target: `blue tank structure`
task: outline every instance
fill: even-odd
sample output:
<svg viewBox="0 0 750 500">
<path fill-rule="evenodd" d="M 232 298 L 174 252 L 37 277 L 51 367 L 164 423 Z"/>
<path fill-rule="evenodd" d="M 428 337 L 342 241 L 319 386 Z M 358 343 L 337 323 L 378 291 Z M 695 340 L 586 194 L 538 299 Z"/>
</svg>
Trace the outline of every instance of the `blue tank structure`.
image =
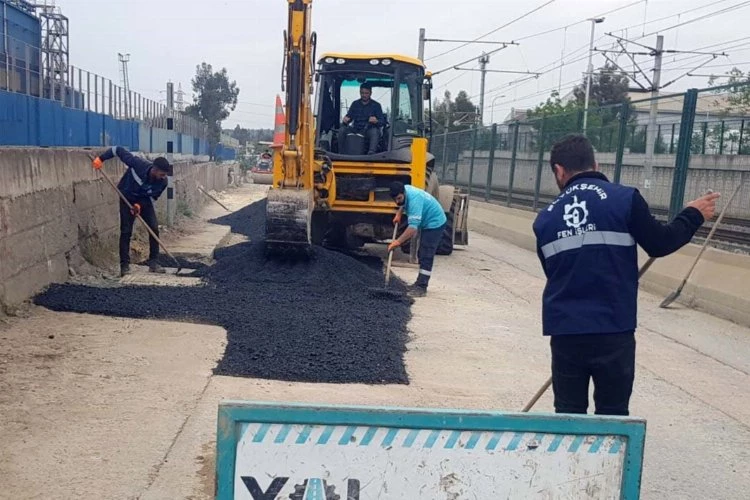
<svg viewBox="0 0 750 500">
<path fill-rule="evenodd" d="M 40 19 L 36 16 L 34 6 L 24 0 L 0 0 L 0 89 L 17 92 L 40 97 L 40 77 L 42 73 L 41 62 L 41 49 L 42 31 Z"/>
</svg>

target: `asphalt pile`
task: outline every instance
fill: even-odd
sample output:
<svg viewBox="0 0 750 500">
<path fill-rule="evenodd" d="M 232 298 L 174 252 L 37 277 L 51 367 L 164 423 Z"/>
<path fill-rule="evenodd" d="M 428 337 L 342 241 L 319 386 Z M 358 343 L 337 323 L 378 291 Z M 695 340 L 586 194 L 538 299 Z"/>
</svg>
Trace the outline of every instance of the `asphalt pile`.
<svg viewBox="0 0 750 500">
<path fill-rule="evenodd" d="M 35 303 L 53 310 L 147 319 L 173 320 L 222 326 L 228 331 L 228 345 L 214 372 L 220 375 L 307 382 L 388 384 L 393 383 L 408 383 L 403 357 L 407 340 L 407 323 L 410 318 L 410 301 L 385 300 L 371 295 L 368 290 L 383 286 L 382 260 L 376 258 L 357 256 L 317 247 L 311 259 L 302 261 L 279 261 L 266 258 L 264 251 L 265 200 L 211 222 L 232 226 L 232 231 L 248 236 L 250 241 L 217 250 L 215 264 L 211 266 L 195 265 L 192 275 L 201 277 L 205 284 L 198 287 L 131 286 L 104 288 L 69 284 L 54 285 L 35 298 Z M 404 284 L 392 279 L 394 289 L 402 289 Z"/>
</svg>

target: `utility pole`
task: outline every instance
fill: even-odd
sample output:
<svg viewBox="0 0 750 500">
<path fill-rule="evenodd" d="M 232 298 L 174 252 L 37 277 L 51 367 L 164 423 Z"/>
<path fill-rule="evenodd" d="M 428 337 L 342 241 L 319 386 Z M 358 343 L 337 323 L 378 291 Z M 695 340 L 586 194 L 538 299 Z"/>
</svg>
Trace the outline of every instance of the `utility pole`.
<svg viewBox="0 0 750 500">
<path fill-rule="evenodd" d="M 167 177 L 167 199 L 166 203 L 167 213 L 167 223 L 171 228 L 174 224 L 176 209 L 176 204 L 174 198 L 174 178 L 172 174 Z M 166 85 L 167 127 L 168 130 L 175 131 L 174 108 L 174 88 L 173 84 L 170 80 Z M 174 158 L 175 142 L 176 134 L 171 132 L 167 144 L 167 152 L 166 157 L 170 164 L 173 164 Z"/>
<path fill-rule="evenodd" d="M 184 112 L 185 108 L 184 103 L 184 98 L 185 92 L 183 91 L 181 87 L 181 83 L 178 83 L 178 90 L 176 93 L 177 97 L 175 103 L 176 101 L 176 108 L 178 112 Z"/>
<path fill-rule="evenodd" d="M 657 43 L 655 48 L 608 33 L 610 37 L 614 38 L 621 47 L 620 51 L 595 49 L 604 55 L 608 62 L 619 70 L 640 88 L 630 88 L 629 92 L 639 92 L 650 93 L 651 99 L 648 127 L 646 133 L 646 145 L 643 182 L 642 188 L 644 197 L 648 201 L 654 201 L 650 198 L 653 173 L 654 155 L 658 132 L 657 122 L 658 118 L 659 92 L 684 77 L 690 75 L 710 62 L 721 56 L 728 57 L 726 53 L 718 53 L 695 51 L 684 51 L 673 49 L 667 50 L 663 48 L 663 36 L 657 36 Z M 705 56 L 708 58 L 691 70 L 662 85 L 661 81 L 662 59 L 665 53 L 672 54 L 692 54 Z M 637 72 L 645 79 L 646 85 L 640 82 L 632 72 L 625 69 L 614 58 L 607 56 L 608 52 L 619 55 L 624 54 L 628 56 Z M 643 70 L 636 60 L 635 56 L 641 56 L 654 57 L 654 63 L 653 76 L 651 77 Z M 647 50 L 634 52 L 629 51 L 626 44 L 632 44 Z"/>
<path fill-rule="evenodd" d="M 424 58 L 425 40 L 426 32 L 425 28 L 420 28 L 419 35 L 418 55 L 418 59 L 423 62 L 424 62 Z"/>
<path fill-rule="evenodd" d="M 484 104 L 485 102 L 485 86 L 487 70 L 487 65 L 489 62 L 489 56 L 483 53 L 483 55 L 479 58 L 479 62 L 481 74 L 480 99 L 479 110 L 479 117 L 478 121 L 480 125 L 483 125 L 484 110 L 485 108 Z"/>
<path fill-rule="evenodd" d="M 537 78 L 542 74 L 533 72 L 525 71 L 495 70 L 490 70 L 486 69 L 486 66 L 489 62 L 489 55 L 483 54 L 478 60 L 480 64 L 480 69 L 459 67 L 459 66 L 454 67 L 455 70 L 466 71 L 480 71 L 482 74 L 481 81 L 480 104 L 480 110 L 479 123 L 483 124 L 485 93 L 485 79 L 487 73 L 521 74 L 526 74 L 531 75 L 535 78 Z"/>
<path fill-rule="evenodd" d="M 649 122 L 647 129 L 646 144 L 646 155 L 644 165 L 644 182 L 643 186 L 646 200 L 650 201 L 649 197 L 653 173 L 653 164 L 657 131 L 658 107 L 659 103 L 657 99 L 659 95 L 662 65 L 663 45 L 664 40 L 662 35 L 658 35 L 655 53 L 654 68 L 654 73 L 652 83 Z"/>
<path fill-rule="evenodd" d="M 126 54 L 118 53 L 118 57 L 120 62 L 122 66 L 122 78 L 124 95 L 125 103 L 125 118 L 130 118 L 130 114 L 129 109 L 130 109 L 129 94 L 130 87 L 129 86 L 128 63 L 130 59 L 130 53 Z"/>
<path fill-rule="evenodd" d="M 444 138 L 442 161 L 443 159 L 443 174 L 446 175 L 447 161 L 447 147 L 448 129 L 449 131 L 451 113 L 449 100 L 446 98 L 445 102 L 446 106 L 446 114 L 444 126 L 444 131 L 443 140 Z"/>
<path fill-rule="evenodd" d="M 583 133 L 586 134 L 587 128 L 590 93 L 591 84 L 593 72 L 592 55 L 593 57 L 594 44 L 595 28 L 596 24 L 602 23 L 605 18 L 591 18 L 591 30 L 589 51 L 588 60 L 587 74 L 584 109 L 583 126 Z"/>
</svg>

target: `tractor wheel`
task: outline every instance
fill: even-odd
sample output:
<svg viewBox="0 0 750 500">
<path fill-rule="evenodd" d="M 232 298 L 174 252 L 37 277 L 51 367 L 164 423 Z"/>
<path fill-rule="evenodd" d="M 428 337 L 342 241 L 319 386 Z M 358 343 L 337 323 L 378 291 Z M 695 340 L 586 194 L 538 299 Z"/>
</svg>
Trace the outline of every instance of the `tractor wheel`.
<svg viewBox="0 0 750 500">
<path fill-rule="evenodd" d="M 446 213 L 446 220 L 441 241 L 439 244 L 436 254 L 439 255 L 451 255 L 454 247 L 454 236 L 453 229 L 455 216 L 456 206 L 455 202 L 452 203 L 450 211 Z"/>
</svg>

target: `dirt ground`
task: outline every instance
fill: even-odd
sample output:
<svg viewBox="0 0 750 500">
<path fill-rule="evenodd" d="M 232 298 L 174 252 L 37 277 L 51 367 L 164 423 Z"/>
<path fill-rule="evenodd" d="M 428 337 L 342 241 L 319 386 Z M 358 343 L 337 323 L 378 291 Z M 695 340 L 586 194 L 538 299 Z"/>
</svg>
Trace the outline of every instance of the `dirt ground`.
<svg viewBox="0 0 750 500">
<path fill-rule="evenodd" d="M 406 363 L 411 384 L 382 386 L 307 384 L 212 376 L 212 371 L 226 343 L 225 331 L 215 326 L 125 319 L 53 312 L 33 307 L 27 317 L 0 322 L 0 498 L 203 499 L 212 498 L 217 402 L 230 399 L 506 410 L 518 411 L 549 375 L 549 347 L 540 334 L 540 297 L 544 282 L 536 255 L 503 242 L 472 233 L 470 246 L 436 262 L 430 294 L 414 303 Z M 660 310 L 657 305 L 661 298 L 641 293 L 636 384 L 630 412 L 649 421 L 641 497 L 648 499 L 746 499 L 750 478 L 750 329 L 687 309 Z M 218 243 L 230 244 L 241 239 L 204 222 L 225 212 L 219 206 L 209 206 L 179 242 L 181 252 L 205 253 Z M 222 195 L 220 200 L 235 210 L 263 196 L 266 187 L 246 186 Z M 399 266 L 395 272 L 409 282 L 414 279 L 417 270 Z M 553 411 L 549 392 L 539 402 L 534 411 Z"/>
</svg>

